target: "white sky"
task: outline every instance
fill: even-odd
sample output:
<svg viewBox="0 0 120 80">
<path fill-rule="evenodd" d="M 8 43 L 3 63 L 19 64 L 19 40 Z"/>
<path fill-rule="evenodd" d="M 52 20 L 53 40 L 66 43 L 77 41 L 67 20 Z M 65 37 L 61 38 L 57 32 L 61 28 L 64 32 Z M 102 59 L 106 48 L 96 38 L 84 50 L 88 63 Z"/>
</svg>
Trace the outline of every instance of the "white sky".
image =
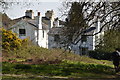
<svg viewBox="0 0 120 80">
<path fill-rule="evenodd" d="M 52 10 L 53 9 L 55 13 L 56 18 L 57 17 L 61 17 L 59 16 L 61 15 L 59 9 L 57 9 L 62 7 L 62 2 L 66 0 L 6 0 L 4 1 L 9 2 L 21 2 L 22 4 L 21 5 L 17 4 L 15 6 L 15 4 L 11 6 L 10 7 L 9 9 L 4 12 L 7 13 L 8 16 L 12 19 L 18 18 L 24 16 L 25 15 L 25 11 L 30 9 L 34 11 L 34 15 L 37 15 L 38 10 L 40 13 L 41 11 L 42 16 L 44 16 L 45 12 L 48 10 Z M 27 6 L 26 4 L 25 6 L 25 2 L 29 2 L 32 4 Z M 78 0 L 67 0 L 68 1 L 80 1 Z M 79 0 L 82 1 L 86 1 L 84 0 Z M 94 0 L 97 1 L 99 0 Z M 1 11 L 1 7 L 0 9 Z"/>
<path fill-rule="evenodd" d="M 27 10 L 31 10 L 30 9 L 34 11 L 34 14 L 36 17 L 37 13 L 37 12 L 41 12 L 42 16 L 44 16 L 45 12 L 48 10 L 52 10 L 53 8 L 56 17 L 59 17 L 60 16 L 59 9 L 59 8 L 63 7 L 61 6 L 61 2 L 38 2 L 40 3 L 36 2 L 31 2 L 31 4 L 27 6 L 28 5 L 24 5 L 26 4 L 22 2 L 21 6 L 20 4 L 15 4 L 11 6 L 9 6 L 11 7 L 4 12 L 7 13 L 8 16 L 12 19 L 18 18 L 24 16 L 25 15 L 25 11 Z"/>
</svg>

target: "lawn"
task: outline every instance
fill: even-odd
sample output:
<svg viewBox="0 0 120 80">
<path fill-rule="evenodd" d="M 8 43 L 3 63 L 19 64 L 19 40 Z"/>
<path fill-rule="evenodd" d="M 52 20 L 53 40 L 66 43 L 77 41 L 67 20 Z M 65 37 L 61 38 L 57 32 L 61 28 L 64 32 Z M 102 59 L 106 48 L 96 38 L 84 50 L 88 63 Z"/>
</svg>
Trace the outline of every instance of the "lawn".
<svg viewBox="0 0 120 80">
<path fill-rule="evenodd" d="M 2 70 L 3 74 L 11 74 L 12 77 L 13 73 L 15 75 L 22 75 L 20 76 L 16 76 L 19 77 L 23 77 L 28 78 L 32 76 L 32 77 L 36 78 L 40 76 L 45 76 L 54 78 L 52 77 L 63 77 L 72 78 L 70 77 L 75 78 L 112 78 L 116 77 L 112 75 L 116 74 L 113 71 L 113 67 L 109 65 L 99 64 L 86 63 L 80 62 L 76 62 L 65 60 L 60 63 L 58 64 L 47 64 L 49 63 L 40 64 L 36 65 L 38 64 L 30 65 L 32 64 L 27 64 L 13 63 L 3 62 L 3 68 Z"/>
<path fill-rule="evenodd" d="M 10 52 L 3 51 L 2 60 L 3 58 L 2 66 L 3 80 L 9 79 L 9 80 L 17 77 L 18 78 L 29 78 L 33 80 L 35 79 L 33 78 L 39 78 L 45 80 L 46 76 L 48 80 L 49 80 L 49 78 L 53 80 L 56 79 L 62 78 L 62 80 L 68 78 L 105 78 L 116 78 L 113 68 L 113 65 L 111 61 L 103 60 L 99 60 L 90 58 L 86 56 L 81 56 L 77 54 L 66 52 L 63 51 L 65 50 L 57 49 L 47 49 L 32 45 L 26 45 L 15 51 L 8 51 Z"/>
</svg>

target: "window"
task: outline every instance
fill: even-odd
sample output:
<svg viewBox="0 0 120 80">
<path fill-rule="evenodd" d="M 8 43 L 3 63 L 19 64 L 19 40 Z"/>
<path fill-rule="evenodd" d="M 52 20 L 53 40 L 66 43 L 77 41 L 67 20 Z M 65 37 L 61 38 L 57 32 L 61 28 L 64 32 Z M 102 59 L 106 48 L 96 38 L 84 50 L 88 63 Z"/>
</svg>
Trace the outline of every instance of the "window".
<svg viewBox="0 0 120 80">
<path fill-rule="evenodd" d="M 82 54 L 83 55 L 87 55 L 88 48 L 81 47 L 83 48 L 81 48 Z"/>
<path fill-rule="evenodd" d="M 54 35 L 54 41 L 59 41 L 60 38 L 59 35 L 55 34 L 57 35 Z"/>
<path fill-rule="evenodd" d="M 19 29 L 19 35 L 21 36 L 25 36 L 26 34 L 26 30 L 24 29 Z"/>
<path fill-rule="evenodd" d="M 87 40 L 87 36 L 86 35 L 82 35 L 81 40 L 81 42 L 86 42 Z"/>
</svg>

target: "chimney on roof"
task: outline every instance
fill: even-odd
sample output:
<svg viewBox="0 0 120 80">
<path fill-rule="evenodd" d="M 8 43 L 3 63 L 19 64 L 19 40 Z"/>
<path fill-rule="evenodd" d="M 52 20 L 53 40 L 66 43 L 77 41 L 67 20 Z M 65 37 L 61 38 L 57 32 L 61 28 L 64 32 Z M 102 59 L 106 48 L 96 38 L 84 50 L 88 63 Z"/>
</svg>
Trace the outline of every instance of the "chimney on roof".
<svg viewBox="0 0 120 80">
<path fill-rule="evenodd" d="M 45 14 L 45 18 L 46 16 L 49 20 L 50 18 L 49 22 L 50 28 L 52 28 L 54 23 L 54 11 L 52 10 L 48 10 Z"/>
<path fill-rule="evenodd" d="M 40 12 L 38 12 L 38 16 L 40 16 Z"/>
<path fill-rule="evenodd" d="M 45 13 L 45 17 L 47 17 L 47 18 L 52 20 L 53 22 L 54 20 L 54 11 L 53 10 L 49 10 Z"/>
<path fill-rule="evenodd" d="M 37 19 L 37 24 L 39 29 L 42 29 L 42 21 L 40 12 L 38 12 Z"/>
<path fill-rule="evenodd" d="M 26 16 L 31 17 L 29 18 L 34 19 L 34 14 L 33 10 L 26 10 L 25 15 Z"/>
</svg>

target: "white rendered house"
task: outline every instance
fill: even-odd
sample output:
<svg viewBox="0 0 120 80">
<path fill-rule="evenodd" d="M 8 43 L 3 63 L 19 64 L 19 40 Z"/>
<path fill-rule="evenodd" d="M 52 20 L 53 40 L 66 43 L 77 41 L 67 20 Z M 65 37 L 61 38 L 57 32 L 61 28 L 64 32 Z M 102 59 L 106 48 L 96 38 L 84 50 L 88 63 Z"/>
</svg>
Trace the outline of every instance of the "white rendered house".
<svg viewBox="0 0 120 80">
<path fill-rule="evenodd" d="M 20 18 L 14 20 L 17 21 L 10 29 L 15 33 L 17 33 L 18 37 L 22 39 L 29 38 L 34 44 L 44 48 L 49 48 L 47 49 L 56 48 L 64 48 L 64 44 L 61 43 L 64 37 L 65 40 L 64 36 L 62 36 L 62 32 L 64 29 L 64 27 L 59 27 L 61 26 L 63 26 L 59 24 L 59 20 L 58 18 L 54 18 L 54 14 L 53 10 L 48 11 L 46 12 L 44 17 L 41 16 L 40 12 L 37 13 L 37 16 L 34 16 L 34 12 L 31 10 L 26 10 L 25 14 L 26 15 Z M 96 36 L 99 38 L 100 34 L 97 35 L 93 36 L 89 36 L 99 31 L 100 27 L 100 23 L 98 21 L 97 25 L 95 25 L 92 27 L 86 30 L 85 34 L 84 35 L 80 35 L 77 39 L 81 38 L 81 40 L 79 40 L 77 44 L 70 44 L 71 49 L 73 52 L 78 54 L 87 53 L 86 51 L 89 50 L 93 50 L 95 49 L 96 41 Z"/>
<path fill-rule="evenodd" d="M 19 21 L 10 28 L 14 33 L 17 33 L 18 37 L 22 39 L 27 38 L 28 38 L 35 44 L 40 46 L 41 47 L 48 48 L 48 42 L 51 42 L 49 41 L 48 40 L 48 33 L 50 30 L 51 29 L 54 27 L 58 27 L 59 26 L 59 22 L 57 18 L 56 20 L 54 17 L 54 13 L 53 10 L 49 11 L 48 10 L 45 14 L 45 17 L 42 17 L 39 11 L 37 16 L 34 16 L 34 12 L 31 10 L 26 10 L 25 14 L 26 15 L 20 18 L 14 20 L 18 21 L 17 20 Z"/>
</svg>

